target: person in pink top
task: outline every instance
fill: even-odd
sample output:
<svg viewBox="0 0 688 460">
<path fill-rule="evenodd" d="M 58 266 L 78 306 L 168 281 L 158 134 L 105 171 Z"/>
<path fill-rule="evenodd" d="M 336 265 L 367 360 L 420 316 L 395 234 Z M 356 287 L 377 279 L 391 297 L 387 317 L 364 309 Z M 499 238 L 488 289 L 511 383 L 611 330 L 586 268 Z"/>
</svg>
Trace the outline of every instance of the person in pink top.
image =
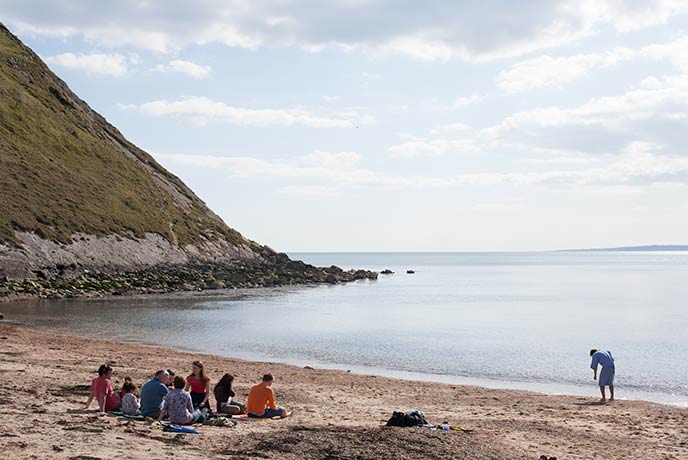
<svg viewBox="0 0 688 460">
<path fill-rule="evenodd" d="M 99 412 L 102 413 L 115 410 L 119 408 L 121 403 L 121 400 L 118 394 L 112 389 L 111 378 L 113 370 L 109 365 L 105 364 L 99 367 L 98 372 L 98 377 L 93 379 L 91 385 L 91 393 L 85 406 L 86 410 L 90 407 L 94 398 L 98 402 Z"/>
</svg>

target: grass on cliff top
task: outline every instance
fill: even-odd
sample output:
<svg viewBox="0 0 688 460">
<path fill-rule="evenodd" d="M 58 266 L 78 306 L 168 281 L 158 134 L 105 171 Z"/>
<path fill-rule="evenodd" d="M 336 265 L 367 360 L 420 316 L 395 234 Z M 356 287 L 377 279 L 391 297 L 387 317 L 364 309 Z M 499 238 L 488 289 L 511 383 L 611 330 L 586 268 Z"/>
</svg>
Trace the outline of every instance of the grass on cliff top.
<svg viewBox="0 0 688 460">
<path fill-rule="evenodd" d="M 241 243 L 257 247 L 221 221 L 177 178 L 164 169 L 147 154 L 126 141 L 119 132 L 72 95 L 61 80 L 51 73 L 38 57 L 4 29 L 0 23 L 0 242 L 16 242 L 15 230 L 29 231 L 53 240 L 68 243 L 72 234 L 79 232 L 103 236 L 113 234 L 141 237 L 147 232 L 158 233 L 171 242 L 182 245 L 220 237 L 236 244 Z M 158 185 L 144 163 L 154 170 L 185 198 L 187 206 L 176 202 L 172 195 Z M 122 152 L 123 148 L 129 151 L 129 155 Z"/>
</svg>

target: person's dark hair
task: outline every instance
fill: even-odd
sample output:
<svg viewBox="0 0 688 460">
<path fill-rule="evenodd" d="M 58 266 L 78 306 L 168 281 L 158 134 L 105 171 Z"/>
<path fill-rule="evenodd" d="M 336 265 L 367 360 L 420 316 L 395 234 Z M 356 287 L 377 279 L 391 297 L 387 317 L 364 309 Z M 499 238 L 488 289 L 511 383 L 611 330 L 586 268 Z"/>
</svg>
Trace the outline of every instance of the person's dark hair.
<svg viewBox="0 0 688 460">
<path fill-rule="evenodd" d="M 153 375 L 157 378 L 162 376 L 167 372 L 164 370 L 159 370 Z"/>
<path fill-rule="evenodd" d="M 267 373 L 263 375 L 262 381 L 265 382 L 269 382 L 274 380 L 274 378 L 272 374 L 271 373 Z"/>
<path fill-rule="evenodd" d="M 175 376 L 173 385 L 175 389 L 183 389 L 185 386 L 185 380 L 180 376 Z"/>
<path fill-rule="evenodd" d="M 173 370 L 169 369 L 167 369 L 167 371 L 168 375 L 173 377 L 175 376 L 175 372 Z"/>
<path fill-rule="evenodd" d="M 206 383 L 206 376 L 204 372 L 204 365 L 202 361 L 195 361 L 191 364 L 200 368 L 200 372 L 199 373 L 198 378 L 203 385 L 207 384 Z M 188 376 L 190 377 L 194 376 L 193 372 Z"/>
<path fill-rule="evenodd" d="M 101 377 L 105 375 L 109 372 L 112 371 L 112 367 L 107 364 L 104 364 L 99 367 L 98 372 L 99 377 Z"/>
<path fill-rule="evenodd" d="M 122 386 L 122 390 L 126 393 L 131 393 L 136 391 L 137 390 L 137 386 L 131 382 L 129 382 L 125 381 L 125 382 Z"/>
<path fill-rule="evenodd" d="M 225 373 L 217 384 L 215 388 L 221 388 L 229 390 L 233 389 L 232 388 L 232 383 L 234 379 L 233 375 L 229 374 L 230 373 Z"/>
<path fill-rule="evenodd" d="M 599 350 L 595 349 L 591 349 L 590 352 L 590 356 L 591 356 Z"/>
</svg>

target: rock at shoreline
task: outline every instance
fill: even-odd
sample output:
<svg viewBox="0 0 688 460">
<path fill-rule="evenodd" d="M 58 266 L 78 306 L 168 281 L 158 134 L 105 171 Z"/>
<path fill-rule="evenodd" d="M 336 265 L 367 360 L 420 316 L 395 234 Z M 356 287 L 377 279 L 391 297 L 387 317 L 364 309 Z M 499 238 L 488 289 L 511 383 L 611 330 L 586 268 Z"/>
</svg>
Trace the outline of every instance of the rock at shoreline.
<svg viewBox="0 0 688 460">
<path fill-rule="evenodd" d="M 394 272 L 393 271 L 389 269 L 386 269 L 382 271 L 381 270 L 380 274 L 384 274 L 385 275 L 390 274 L 394 274 Z"/>
<path fill-rule="evenodd" d="M 79 270 L 75 267 L 73 271 L 47 272 L 46 278 L 0 282 L 0 301 L 7 301 L 31 298 L 48 298 L 53 299 L 79 297 L 97 297 L 107 295 L 127 295 L 164 293 L 178 291 L 196 291 L 264 287 L 326 283 L 335 284 L 367 279 L 376 280 L 378 276 L 377 272 L 365 270 L 353 270 L 345 271 L 335 266 L 325 268 L 317 267 L 289 259 L 286 255 L 276 255 L 274 264 L 266 263 L 254 263 L 216 264 L 200 262 L 188 264 L 156 266 L 133 272 L 114 272 Z"/>
<path fill-rule="evenodd" d="M 405 272 L 408 274 L 414 274 L 415 272 L 414 270 L 410 270 L 410 269 Z"/>
</svg>

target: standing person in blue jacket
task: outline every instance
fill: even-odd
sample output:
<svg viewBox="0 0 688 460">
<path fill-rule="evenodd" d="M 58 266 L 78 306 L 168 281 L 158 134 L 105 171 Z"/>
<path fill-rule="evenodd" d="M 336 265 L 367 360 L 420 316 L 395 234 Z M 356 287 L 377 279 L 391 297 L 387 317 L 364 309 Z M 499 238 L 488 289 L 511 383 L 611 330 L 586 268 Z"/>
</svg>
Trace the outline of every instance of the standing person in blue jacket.
<svg viewBox="0 0 688 460">
<path fill-rule="evenodd" d="M 598 382 L 602 397 L 600 401 L 607 402 L 605 388 L 608 385 L 610 392 L 610 397 L 609 401 L 614 401 L 614 384 L 615 366 L 614 359 L 610 351 L 603 351 L 595 349 L 590 349 L 590 355 L 592 359 L 591 368 L 594 372 L 593 379 L 597 381 L 597 371 L 598 365 L 602 366 Z"/>
</svg>

